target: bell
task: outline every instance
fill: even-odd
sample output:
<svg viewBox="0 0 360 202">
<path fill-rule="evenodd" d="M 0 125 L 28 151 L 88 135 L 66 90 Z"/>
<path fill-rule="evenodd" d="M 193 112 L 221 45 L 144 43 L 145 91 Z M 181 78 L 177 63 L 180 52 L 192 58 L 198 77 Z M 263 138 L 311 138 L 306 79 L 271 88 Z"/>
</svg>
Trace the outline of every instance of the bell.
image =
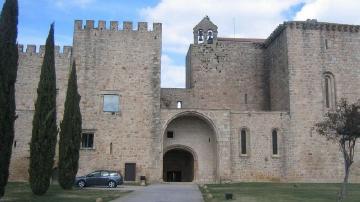
<svg viewBox="0 0 360 202">
<path fill-rule="evenodd" d="M 199 37 L 199 41 L 203 41 L 204 40 L 202 35 L 200 36 Z"/>
</svg>

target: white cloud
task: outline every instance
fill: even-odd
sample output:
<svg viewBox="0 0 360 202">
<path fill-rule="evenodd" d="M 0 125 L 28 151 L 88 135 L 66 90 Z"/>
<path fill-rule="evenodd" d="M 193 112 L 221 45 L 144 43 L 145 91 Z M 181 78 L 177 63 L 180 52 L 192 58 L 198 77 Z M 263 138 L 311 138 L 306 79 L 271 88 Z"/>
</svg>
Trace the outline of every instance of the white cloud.
<svg viewBox="0 0 360 202">
<path fill-rule="evenodd" d="M 297 20 L 316 19 L 319 21 L 334 22 L 338 23 L 355 24 L 360 24 L 360 14 L 359 10 L 360 6 L 360 1 L 356 0 L 312 0 L 307 3 L 302 9 L 302 10 L 297 13 L 295 19 Z"/>
<path fill-rule="evenodd" d="M 189 45 L 192 41 L 192 28 L 207 14 L 213 22 L 219 26 L 219 36 L 230 37 L 234 37 L 234 19 L 236 36 L 241 37 L 255 37 L 266 38 L 277 25 L 283 22 L 286 18 L 281 14 L 292 6 L 304 1 L 302 0 L 240 0 L 196 0 L 161 0 L 155 7 L 148 7 L 141 10 L 141 15 L 148 21 L 155 21 L 163 23 L 163 37 L 164 51 L 168 51 L 185 54 Z"/>
<path fill-rule="evenodd" d="M 173 61 L 168 55 L 164 54 L 163 53 L 161 60 L 162 69 L 161 70 L 161 87 L 166 88 L 184 88 L 185 86 L 185 69 L 184 67 L 179 65 L 175 65 Z"/>
</svg>

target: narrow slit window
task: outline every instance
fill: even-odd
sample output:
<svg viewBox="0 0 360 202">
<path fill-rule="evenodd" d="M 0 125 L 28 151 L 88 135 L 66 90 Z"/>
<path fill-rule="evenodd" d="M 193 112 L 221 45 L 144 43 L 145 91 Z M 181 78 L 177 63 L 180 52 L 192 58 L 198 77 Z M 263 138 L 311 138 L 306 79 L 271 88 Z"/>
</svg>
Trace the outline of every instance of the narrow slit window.
<svg viewBox="0 0 360 202">
<path fill-rule="evenodd" d="M 327 77 L 325 79 L 325 97 L 326 107 L 329 108 L 330 106 L 330 88 L 329 90 L 330 86 L 330 79 L 331 78 Z"/>
<path fill-rule="evenodd" d="M 246 94 L 245 93 L 244 98 L 245 104 L 248 104 L 248 95 Z"/>
<path fill-rule="evenodd" d="M 272 151 L 273 155 L 278 155 L 278 137 L 277 130 L 273 130 L 272 133 Z"/>
<path fill-rule="evenodd" d="M 328 39 L 325 39 L 325 49 L 329 49 L 328 43 Z"/>
<path fill-rule="evenodd" d="M 110 146 L 110 154 L 114 153 L 113 152 L 113 145 L 111 141 Z"/>
<path fill-rule="evenodd" d="M 240 139 L 241 149 L 241 154 L 247 154 L 247 149 L 246 145 L 247 147 L 246 142 L 247 142 L 246 137 L 247 139 L 246 135 L 246 131 L 247 130 L 243 129 L 242 128 L 240 137 L 241 141 Z"/>
<path fill-rule="evenodd" d="M 177 108 L 180 109 L 182 108 L 182 101 L 177 101 Z"/>
<path fill-rule="evenodd" d="M 329 72 L 324 75 L 324 103 L 326 108 L 334 108 L 336 103 L 336 99 L 335 84 L 334 76 Z"/>
</svg>

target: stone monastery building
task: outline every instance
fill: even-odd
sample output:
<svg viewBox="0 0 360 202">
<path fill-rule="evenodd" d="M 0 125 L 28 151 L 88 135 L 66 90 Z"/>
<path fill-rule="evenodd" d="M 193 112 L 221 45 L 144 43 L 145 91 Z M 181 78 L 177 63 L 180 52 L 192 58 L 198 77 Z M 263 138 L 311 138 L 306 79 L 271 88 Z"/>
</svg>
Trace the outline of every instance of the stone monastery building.
<svg viewBox="0 0 360 202">
<path fill-rule="evenodd" d="M 121 30 L 114 20 L 107 26 L 105 21 L 100 21 L 94 25 L 94 21 L 75 20 L 73 47 L 56 48 L 56 67 L 58 91 L 58 121 L 62 120 L 69 69 L 72 59 L 76 60 L 83 121 L 83 128 L 78 176 L 99 169 L 119 170 L 124 176 L 126 181 L 139 181 L 140 176 L 145 176 L 150 182 L 173 181 L 205 183 L 233 181 L 337 182 L 343 178 L 343 159 L 337 145 L 316 134 L 314 124 L 320 121 L 326 112 L 333 109 L 340 98 L 347 98 L 351 103 L 360 98 L 360 26 L 318 22 L 314 20 L 285 22 L 279 25 L 267 39 L 237 38 L 220 38 L 215 24 L 206 16 L 193 29 L 194 43 L 190 45 L 186 58 L 186 89 L 160 88 L 162 33 L 162 24 L 154 23 L 150 32 L 147 23 L 139 22 L 136 29 L 131 22 L 124 22 Z M 43 45 L 38 52 L 35 46 L 27 45 L 26 52 L 21 44 L 19 48 L 20 56 L 16 95 L 17 108 L 16 133 L 10 171 L 10 180 L 24 180 L 28 179 L 29 147 L 36 94 L 44 51 Z M 352 168 L 350 180 L 360 183 L 360 152 Z"/>
</svg>

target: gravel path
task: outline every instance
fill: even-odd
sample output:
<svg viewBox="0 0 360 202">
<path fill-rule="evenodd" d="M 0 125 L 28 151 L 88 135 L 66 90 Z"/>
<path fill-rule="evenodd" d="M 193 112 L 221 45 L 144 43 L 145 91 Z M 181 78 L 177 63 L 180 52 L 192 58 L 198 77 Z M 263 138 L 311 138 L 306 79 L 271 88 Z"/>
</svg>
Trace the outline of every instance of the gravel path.
<svg viewBox="0 0 360 202">
<path fill-rule="evenodd" d="M 203 202 L 202 196 L 199 189 L 197 185 L 193 184 L 155 184 L 139 189 L 138 189 L 131 193 L 125 196 L 112 201 L 113 202 Z"/>
</svg>

